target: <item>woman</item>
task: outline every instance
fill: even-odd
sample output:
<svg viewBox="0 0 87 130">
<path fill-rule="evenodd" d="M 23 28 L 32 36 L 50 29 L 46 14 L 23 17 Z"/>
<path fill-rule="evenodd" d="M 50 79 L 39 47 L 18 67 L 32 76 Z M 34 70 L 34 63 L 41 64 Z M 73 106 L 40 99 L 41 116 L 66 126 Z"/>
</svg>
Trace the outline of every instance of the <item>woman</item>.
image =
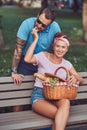
<svg viewBox="0 0 87 130">
<path fill-rule="evenodd" d="M 81 84 L 83 83 L 83 79 L 76 71 L 71 63 L 63 58 L 67 51 L 68 51 L 69 45 L 69 41 L 67 39 L 66 35 L 62 34 L 64 33 L 59 33 L 55 35 L 53 46 L 54 53 L 42 52 L 41 52 L 37 54 L 33 54 L 34 52 L 35 47 L 37 46 L 37 41 L 39 40 L 38 33 L 37 35 L 38 30 L 36 27 L 34 30 L 33 28 L 32 34 L 34 37 L 34 39 L 31 45 L 28 49 L 25 56 L 25 61 L 29 63 L 32 63 L 38 65 L 38 73 L 44 74 L 46 72 L 50 73 L 54 73 L 54 72 L 58 67 L 63 66 L 70 71 L 73 75 L 74 76 L 71 76 L 67 79 L 68 83 L 76 83 L 77 81 Z M 40 79 L 36 78 L 36 83 L 35 81 L 34 89 L 32 95 L 32 107 L 34 111 L 45 116 L 49 118 L 54 119 L 54 122 L 52 126 L 52 130 L 64 130 L 66 126 L 69 116 L 70 105 L 70 101 L 67 99 L 63 99 L 55 101 L 51 101 L 46 99 L 44 96 L 43 92 L 43 88 L 42 81 Z M 62 75 L 64 79 L 64 77 L 66 76 Z"/>
</svg>

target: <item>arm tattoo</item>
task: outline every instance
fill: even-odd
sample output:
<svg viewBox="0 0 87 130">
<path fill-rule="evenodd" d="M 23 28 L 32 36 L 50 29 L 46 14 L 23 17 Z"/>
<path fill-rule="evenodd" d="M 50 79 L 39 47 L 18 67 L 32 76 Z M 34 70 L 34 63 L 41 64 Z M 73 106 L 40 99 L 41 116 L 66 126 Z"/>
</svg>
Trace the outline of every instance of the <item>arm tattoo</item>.
<svg viewBox="0 0 87 130">
<path fill-rule="evenodd" d="M 16 46 L 14 51 L 12 63 L 12 69 L 13 69 L 17 70 L 20 60 L 22 53 L 22 48 L 23 50 L 25 43 L 26 45 L 26 41 L 25 41 L 21 39 L 17 38 L 16 42 Z"/>
</svg>

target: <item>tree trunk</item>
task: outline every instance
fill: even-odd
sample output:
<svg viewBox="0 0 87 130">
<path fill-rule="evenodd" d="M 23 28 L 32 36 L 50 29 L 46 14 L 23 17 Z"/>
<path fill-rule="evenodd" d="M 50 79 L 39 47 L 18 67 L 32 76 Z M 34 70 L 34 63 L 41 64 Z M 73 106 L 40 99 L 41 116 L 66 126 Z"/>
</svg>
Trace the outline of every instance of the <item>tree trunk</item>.
<svg viewBox="0 0 87 130">
<path fill-rule="evenodd" d="M 0 29 L 0 47 L 4 45 L 3 37 L 2 33 L 2 29 Z"/>
<path fill-rule="evenodd" d="M 2 16 L 0 16 L 0 48 L 3 44 L 4 45 L 3 37 L 2 32 Z"/>
<path fill-rule="evenodd" d="M 82 19 L 83 31 L 83 39 L 87 44 L 87 0 L 83 0 L 83 6 L 82 15 Z"/>
</svg>

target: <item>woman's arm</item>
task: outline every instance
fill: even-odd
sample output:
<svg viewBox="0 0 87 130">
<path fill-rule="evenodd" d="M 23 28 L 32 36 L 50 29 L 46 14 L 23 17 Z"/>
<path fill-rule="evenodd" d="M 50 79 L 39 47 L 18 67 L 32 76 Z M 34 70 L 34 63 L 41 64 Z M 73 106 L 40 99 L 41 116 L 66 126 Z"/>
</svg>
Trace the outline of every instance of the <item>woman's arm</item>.
<svg viewBox="0 0 87 130">
<path fill-rule="evenodd" d="M 38 33 L 36 32 L 38 32 L 37 28 L 34 28 L 32 31 L 32 35 L 34 36 L 34 40 L 29 47 L 26 53 L 24 58 L 25 62 L 32 63 L 36 63 L 36 59 L 33 53 L 37 43 L 38 39 Z"/>
<path fill-rule="evenodd" d="M 71 76 L 69 76 L 68 81 L 70 83 L 74 83 L 79 82 L 79 84 L 83 84 L 84 80 L 75 69 L 73 66 L 70 70 L 70 72 Z"/>
</svg>

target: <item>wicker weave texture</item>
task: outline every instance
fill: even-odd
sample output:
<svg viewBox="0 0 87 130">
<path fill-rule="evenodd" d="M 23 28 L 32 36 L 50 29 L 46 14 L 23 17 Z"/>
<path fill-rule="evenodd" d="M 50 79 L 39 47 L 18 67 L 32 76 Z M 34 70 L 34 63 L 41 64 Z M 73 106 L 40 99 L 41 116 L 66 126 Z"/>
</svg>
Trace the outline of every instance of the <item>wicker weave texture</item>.
<svg viewBox="0 0 87 130">
<path fill-rule="evenodd" d="M 44 86 L 44 93 L 45 97 L 49 99 L 56 100 L 65 98 L 70 99 L 75 99 L 77 95 L 78 89 L 75 85 L 75 87 L 73 86 L 70 87 L 65 85 L 66 86 L 54 86 L 52 87 L 48 86 Z"/>
</svg>

